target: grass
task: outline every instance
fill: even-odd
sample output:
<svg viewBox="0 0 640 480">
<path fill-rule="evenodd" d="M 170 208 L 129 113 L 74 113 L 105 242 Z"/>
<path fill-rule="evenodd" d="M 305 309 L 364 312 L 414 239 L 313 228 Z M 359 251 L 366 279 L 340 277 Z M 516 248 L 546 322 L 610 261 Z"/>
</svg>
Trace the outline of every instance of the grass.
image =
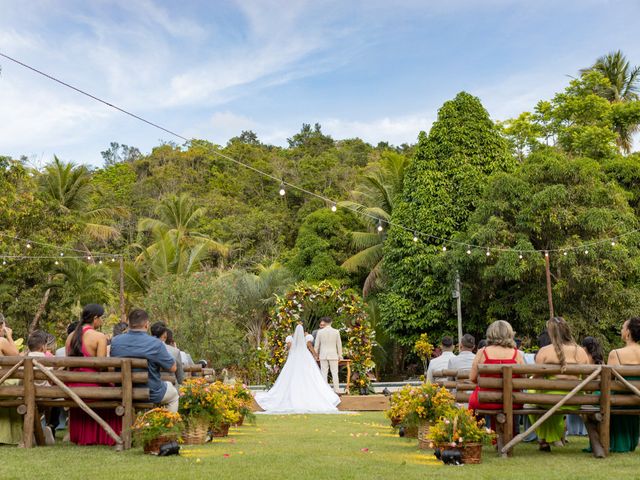
<svg viewBox="0 0 640 480">
<path fill-rule="evenodd" d="M 580 450 L 586 446 L 586 440 L 573 437 L 567 447 L 556 449 L 551 453 L 537 452 L 537 445 L 523 444 L 518 446 L 514 457 L 509 459 L 498 458 L 490 447 L 484 447 L 483 464 L 476 466 L 450 467 L 440 464 L 429 451 L 417 450 L 417 440 L 400 438 L 391 430 L 380 412 L 348 415 L 258 416 L 257 424 L 231 429 L 230 436 L 202 446 L 183 447 L 181 456 L 162 458 L 145 455 L 138 448 L 119 454 L 106 447 L 78 447 L 68 444 L 26 450 L 8 446 L 0 447 L 0 479 L 5 480 L 43 478 L 50 480 L 89 480 L 110 479 L 123 480 L 244 479 L 346 480 L 355 479 L 420 479 L 446 476 L 447 480 L 462 479 L 493 479 L 498 478 L 521 479 L 624 478 L 637 478 L 640 474 L 640 453 L 616 454 L 607 459 L 597 460 Z"/>
</svg>

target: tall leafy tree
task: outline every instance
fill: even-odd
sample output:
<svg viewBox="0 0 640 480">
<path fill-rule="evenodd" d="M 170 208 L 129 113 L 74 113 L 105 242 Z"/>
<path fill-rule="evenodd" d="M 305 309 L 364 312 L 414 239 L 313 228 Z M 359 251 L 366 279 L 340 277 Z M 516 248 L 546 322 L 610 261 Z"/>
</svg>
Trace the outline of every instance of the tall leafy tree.
<svg viewBox="0 0 640 480">
<path fill-rule="evenodd" d="M 386 233 L 376 231 L 379 220 L 388 224 L 392 215 L 394 205 L 403 191 L 405 172 L 411 160 L 407 157 L 392 151 L 385 151 L 379 164 L 375 165 L 360 177 L 356 189 L 350 193 L 353 200 L 340 202 L 340 206 L 345 207 L 357 212 L 362 222 L 368 227 L 366 231 L 351 231 L 353 246 L 358 252 L 343 262 L 342 267 L 351 272 L 356 272 L 362 269 L 368 272 L 363 285 L 363 297 L 368 295 L 381 287 L 383 283 L 382 272 L 383 246 Z"/>
<path fill-rule="evenodd" d="M 631 315 L 636 315 L 640 304 L 638 285 L 640 270 L 639 235 L 629 235 L 638 225 L 638 219 L 628 204 L 625 192 L 613 181 L 607 178 L 603 166 L 593 159 L 572 158 L 557 149 L 546 148 L 533 153 L 514 173 L 496 173 L 490 180 L 467 227 L 467 231 L 457 239 L 464 243 L 487 245 L 497 249 L 489 256 L 483 251 L 474 248 L 469 256 L 463 247 L 440 257 L 449 264 L 449 271 L 459 270 L 463 285 L 464 322 L 467 329 L 481 334 L 491 320 L 508 319 L 520 335 L 538 335 L 549 315 L 546 293 L 544 257 L 541 253 L 526 253 L 527 249 L 549 250 L 555 311 L 569 320 L 577 335 L 596 335 L 609 340 L 618 337 L 620 321 Z M 510 249 L 500 253 L 499 248 Z M 613 237 L 615 246 L 608 240 Z"/>
<path fill-rule="evenodd" d="M 601 74 L 608 80 L 609 84 L 598 90 L 598 93 L 612 103 L 627 102 L 638 101 L 640 97 L 638 93 L 640 86 L 640 66 L 632 66 L 622 51 L 618 50 L 599 57 L 591 67 L 581 70 L 581 73 L 586 73 L 591 71 L 595 71 Z M 615 127 L 618 134 L 617 143 L 621 150 L 627 153 L 630 153 L 633 143 L 633 135 L 638 131 L 639 123 L 631 124 L 620 124 Z"/>
<path fill-rule="evenodd" d="M 380 296 L 380 308 L 383 324 L 400 343 L 410 344 L 420 332 L 427 330 L 447 330 L 453 317 L 451 305 L 451 287 L 446 275 L 437 269 L 437 261 L 444 244 L 435 237 L 450 238 L 465 227 L 470 214 L 475 210 L 478 199 L 486 184 L 488 176 L 497 171 L 506 171 L 513 168 L 514 162 L 506 142 L 478 99 L 463 91 L 442 106 L 428 136 L 421 134 L 414 159 L 406 173 L 402 198 L 394 207 L 392 219 L 396 223 L 425 234 L 419 236 L 419 242 L 413 242 L 413 231 L 391 226 L 385 246 L 383 266 L 388 283 L 387 291 Z"/>
</svg>

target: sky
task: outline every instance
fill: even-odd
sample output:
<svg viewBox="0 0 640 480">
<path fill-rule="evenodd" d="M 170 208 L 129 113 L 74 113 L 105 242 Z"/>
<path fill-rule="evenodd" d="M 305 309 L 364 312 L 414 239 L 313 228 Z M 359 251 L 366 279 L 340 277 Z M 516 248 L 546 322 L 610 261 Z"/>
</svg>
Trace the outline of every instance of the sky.
<svg viewBox="0 0 640 480">
<path fill-rule="evenodd" d="M 533 108 L 537 102 L 563 89 L 579 69 L 590 65 L 600 55 L 621 48 L 634 65 L 640 64 L 640 44 L 637 25 L 640 3 L 636 0 L 365 0 L 361 1 L 251 0 L 186 0 L 182 2 L 142 0 L 0 0 L 0 51 L 189 138 L 201 138 L 223 145 L 243 130 L 253 130 L 264 143 L 282 145 L 306 123 L 321 123 L 323 131 L 338 139 L 359 137 L 368 142 L 414 143 L 421 130 L 428 131 L 441 104 L 463 90 L 479 97 L 493 118 L 501 121 Z M 56 155 L 63 160 L 98 166 L 103 163 L 100 154 L 112 141 L 137 147 L 145 153 L 162 142 L 179 140 L 76 93 L 0 57 L 0 155 L 27 156 L 34 166 L 41 166 Z"/>
</svg>

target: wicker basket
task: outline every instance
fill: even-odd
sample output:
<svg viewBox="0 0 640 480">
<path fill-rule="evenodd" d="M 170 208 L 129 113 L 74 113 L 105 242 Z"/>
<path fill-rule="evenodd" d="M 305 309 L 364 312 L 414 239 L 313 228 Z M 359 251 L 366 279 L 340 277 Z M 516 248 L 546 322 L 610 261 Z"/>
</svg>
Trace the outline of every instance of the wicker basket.
<svg viewBox="0 0 640 480">
<path fill-rule="evenodd" d="M 430 423 L 426 422 L 421 422 L 418 427 L 418 432 L 417 436 L 418 440 L 418 448 L 424 450 L 428 449 L 431 442 L 429 438 Z"/>
<path fill-rule="evenodd" d="M 418 426 L 414 425 L 409 425 L 411 426 L 405 426 L 405 437 L 408 438 L 418 438 Z"/>
<path fill-rule="evenodd" d="M 461 453 L 462 461 L 465 464 L 481 464 L 482 448 L 482 443 L 466 443 L 459 447 L 458 448 Z"/>
<path fill-rule="evenodd" d="M 182 435 L 183 443 L 186 445 L 201 445 L 205 443 L 207 438 L 207 432 L 208 422 L 206 419 L 190 418 L 186 423 L 186 427 Z"/>
<path fill-rule="evenodd" d="M 223 424 L 219 425 L 212 425 L 211 427 L 212 437 L 217 438 L 223 437 L 227 437 L 229 432 L 230 425 L 228 424 Z"/>
<path fill-rule="evenodd" d="M 161 446 L 169 442 L 176 440 L 177 436 L 175 435 L 170 435 L 166 436 L 160 436 L 148 442 L 143 445 L 143 450 L 145 454 L 157 455 Z"/>
</svg>

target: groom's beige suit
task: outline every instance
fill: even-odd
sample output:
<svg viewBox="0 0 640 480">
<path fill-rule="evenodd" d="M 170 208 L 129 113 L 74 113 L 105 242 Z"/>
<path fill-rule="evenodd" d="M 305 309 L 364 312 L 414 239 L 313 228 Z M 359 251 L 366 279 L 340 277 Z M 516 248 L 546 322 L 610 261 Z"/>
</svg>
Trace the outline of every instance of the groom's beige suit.
<svg viewBox="0 0 640 480">
<path fill-rule="evenodd" d="M 342 345 L 339 331 L 333 328 L 330 325 L 318 331 L 314 345 L 315 349 L 319 356 L 322 375 L 328 382 L 328 370 L 330 369 L 335 393 L 339 392 L 338 363 L 342 356 Z"/>
</svg>

